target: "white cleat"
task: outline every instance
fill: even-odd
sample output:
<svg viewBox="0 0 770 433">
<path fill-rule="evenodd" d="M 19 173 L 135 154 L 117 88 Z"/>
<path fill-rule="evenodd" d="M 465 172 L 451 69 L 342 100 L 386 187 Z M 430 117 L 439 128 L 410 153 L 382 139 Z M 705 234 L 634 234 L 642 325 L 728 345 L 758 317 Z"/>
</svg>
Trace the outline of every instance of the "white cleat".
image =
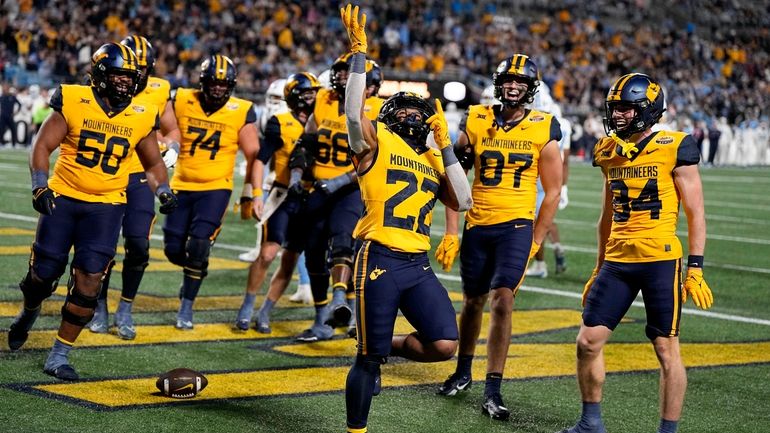
<svg viewBox="0 0 770 433">
<path fill-rule="evenodd" d="M 260 249 L 258 248 L 254 248 L 254 249 L 247 251 L 249 252 L 241 253 L 238 257 L 240 261 L 241 261 L 250 263 L 255 261 L 259 255 Z"/>
<path fill-rule="evenodd" d="M 291 302 L 309 304 L 313 304 L 313 298 L 310 286 L 309 284 L 299 284 L 296 291 L 289 299 Z"/>
<path fill-rule="evenodd" d="M 545 261 L 534 261 L 527 270 L 526 275 L 527 277 L 531 277 L 546 278 L 548 275 L 547 267 Z"/>
</svg>

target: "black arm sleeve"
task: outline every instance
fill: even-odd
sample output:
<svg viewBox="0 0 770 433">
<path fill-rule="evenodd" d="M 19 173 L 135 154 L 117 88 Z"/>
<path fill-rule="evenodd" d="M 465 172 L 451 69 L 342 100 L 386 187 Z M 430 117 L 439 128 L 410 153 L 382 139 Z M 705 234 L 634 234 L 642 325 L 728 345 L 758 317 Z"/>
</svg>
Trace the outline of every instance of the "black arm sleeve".
<svg viewBox="0 0 770 433">
<path fill-rule="evenodd" d="M 562 138 L 562 134 L 560 124 L 554 115 L 551 120 L 550 131 L 550 137 L 549 142 L 554 139 L 558 144 Z"/>
<path fill-rule="evenodd" d="M 277 150 L 283 146 L 283 141 L 281 137 L 281 129 L 279 120 L 276 116 L 272 116 L 267 122 L 263 138 L 257 158 L 265 164 L 267 164 Z"/>
<path fill-rule="evenodd" d="M 54 110 L 61 113 L 62 112 L 63 104 L 62 90 L 61 85 L 56 88 L 55 92 L 51 95 L 49 103 L 50 107 Z"/>
<path fill-rule="evenodd" d="M 677 158 L 676 167 L 688 165 L 695 165 L 699 163 L 700 159 L 700 154 L 695 139 L 690 135 L 686 135 L 680 143 L 677 152 Z"/>
<path fill-rule="evenodd" d="M 467 136 L 466 128 L 467 122 L 467 121 L 469 114 L 469 109 L 466 109 L 460 121 L 458 131 L 461 132 L 466 133 Z"/>
<path fill-rule="evenodd" d="M 246 115 L 245 124 L 251 123 L 255 123 L 257 119 L 255 108 L 253 103 L 252 103 L 249 108 Z"/>
</svg>

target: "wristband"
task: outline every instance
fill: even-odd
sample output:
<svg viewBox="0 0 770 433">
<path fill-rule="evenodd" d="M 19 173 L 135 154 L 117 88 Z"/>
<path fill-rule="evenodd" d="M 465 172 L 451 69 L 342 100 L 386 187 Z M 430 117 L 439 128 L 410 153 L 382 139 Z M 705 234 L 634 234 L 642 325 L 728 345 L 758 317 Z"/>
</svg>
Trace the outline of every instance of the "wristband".
<svg viewBox="0 0 770 433">
<path fill-rule="evenodd" d="M 688 268 L 703 268 L 704 260 L 704 256 L 700 255 L 689 255 L 687 261 Z"/>
<path fill-rule="evenodd" d="M 258 198 L 263 196 L 263 190 L 260 188 L 253 188 L 252 191 L 252 197 Z"/>
<path fill-rule="evenodd" d="M 33 191 L 39 188 L 47 187 L 48 183 L 48 173 L 44 171 L 40 170 L 32 170 L 31 176 L 32 184 L 32 189 Z"/>
</svg>

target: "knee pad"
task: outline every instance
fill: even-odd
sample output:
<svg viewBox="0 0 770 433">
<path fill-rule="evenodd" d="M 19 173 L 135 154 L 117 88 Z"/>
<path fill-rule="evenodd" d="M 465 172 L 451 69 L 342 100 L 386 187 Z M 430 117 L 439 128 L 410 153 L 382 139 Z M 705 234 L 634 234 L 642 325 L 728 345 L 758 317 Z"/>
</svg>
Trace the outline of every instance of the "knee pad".
<svg viewBox="0 0 770 433">
<path fill-rule="evenodd" d="M 348 235 L 335 235 L 331 240 L 331 259 L 332 265 L 344 265 L 352 268 L 353 262 L 353 239 Z"/>
<path fill-rule="evenodd" d="M 71 275 L 68 285 L 68 293 L 65 299 L 65 303 L 62 307 L 62 316 L 63 320 L 77 326 L 85 326 L 93 317 L 95 309 L 97 305 L 98 296 L 88 296 L 83 293 L 75 286 L 74 275 Z M 75 305 L 82 308 L 90 310 L 88 314 L 82 315 L 72 312 L 67 308 L 69 304 Z"/>
<path fill-rule="evenodd" d="M 133 271 L 142 271 L 149 265 L 149 252 L 150 244 L 148 238 L 138 237 L 128 237 L 125 241 L 125 257 L 123 263 L 123 269 Z"/>
<path fill-rule="evenodd" d="M 171 263 L 183 267 L 185 264 L 185 251 L 183 238 L 171 232 L 164 230 L 164 254 Z"/>
<path fill-rule="evenodd" d="M 36 277 L 44 281 L 58 281 L 61 276 L 65 272 L 69 257 L 69 254 L 52 254 L 33 244 L 33 252 L 30 258 L 30 265 Z"/>
<path fill-rule="evenodd" d="M 208 261 L 211 245 L 211 241 L 208 239 L 196 238 L 190 237 L 186 244 L 186 257 L 184 267 L 184 273 L 194 278 L 203 279 L 207 274 Z"/>
<path fill-rule="evenodd" d="M 24 279 L 19 283 L 19 287 L 23 294 L 25 301 L 25 305 L 32 307 L 40 305 L 44 300 L 51 296 L 56 289 L 60 278 L 41 279 L 37 277 L 33 277 L 32 269 L 30 268 Z"/>
</svg>

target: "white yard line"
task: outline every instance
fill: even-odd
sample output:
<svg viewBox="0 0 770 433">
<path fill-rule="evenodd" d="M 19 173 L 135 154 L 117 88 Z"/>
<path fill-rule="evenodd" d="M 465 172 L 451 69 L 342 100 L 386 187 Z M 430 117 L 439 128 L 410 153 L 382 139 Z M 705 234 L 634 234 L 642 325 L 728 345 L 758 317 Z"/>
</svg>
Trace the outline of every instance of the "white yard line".
<svg viewBox="0 0 770 433">
<path fill-rule="evenodd" d="M 764 325 L 770 326 L 770 320 L 734 315 L 711 312 L 687 308 L 683 308 L 683 314 L 697 315 L 730 321 Z M 550 295 L 580 299 L 582 296 L 578 293 L 562 290 L 525 285 L 523 285 L 520 290 Z M 721 267 L 729 269 L 737 269 L 770 274 L 770 269 L 755 268 L 743 267 L 735 265 L 721 265 L 706 263 L 710 266 Z M 21 215 L 11 214 L 0 212 L 0 218 L 28 222 L 36 222 L 37 218 Z M 221 243 L 217 243 L 213 246 L 217 248 L 240 252 L 250 251 L 250 247 Z M 596 253 L 595 248 L 569 246 L 565 246 L 565 250 L 586 253 Z M 438 278 L 449 281 L 460 282 L 461 278 L 459 276 L 442 273 L 437 273 Z M 643 302 L 634 302 L 632 306 L 639 307 L 644 307 Z M 157 240 L 162 240 L 162 236 L 153 234 L 151 238 Z"/>
</svg>

